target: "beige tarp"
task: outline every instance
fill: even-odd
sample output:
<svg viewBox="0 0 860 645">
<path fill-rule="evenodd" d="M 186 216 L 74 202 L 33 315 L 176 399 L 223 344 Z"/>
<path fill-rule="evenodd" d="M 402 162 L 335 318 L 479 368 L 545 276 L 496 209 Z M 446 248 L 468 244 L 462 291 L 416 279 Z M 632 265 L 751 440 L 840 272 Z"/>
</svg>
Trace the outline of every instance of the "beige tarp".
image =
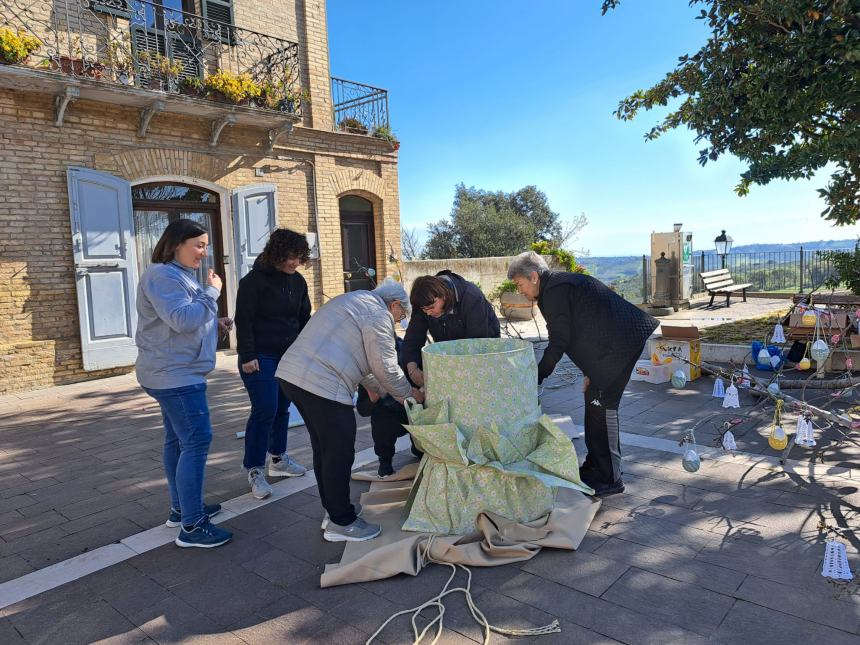
<svg viewBox="0 0 860 645">
<path fill-rule="evenodd" d="M 579 546 L 600 505 L 599 500 L 592 499 L 575 490 L 558 489 L 554 507 L 548 515 L 530 522 L 518 523 L 489 512 L 479 514 L 476 520 L 476 531 L 467 535 L 435 536 L 430 549 L 430 557 L 440 561 L 468 566 L 496 566 L 531 559 L 544 547 L 574 550 Z M 320 582 L 322 587 L 383 579 L 402 573 L 417 575 L 423 567 L 419 551 L 430 538 L 430 534 L 401 531 L 402 515 L 412 483 L 417 464 L 411 464 L 383 482 L 368 474 L 356 473 L 355 479 L 374 480 L 369 491 L 361 496 L 362 517 L 383 527 L 382 536 L 366 542 L 348 542 L 340 563 L 327 565 Z"/>
</svg>

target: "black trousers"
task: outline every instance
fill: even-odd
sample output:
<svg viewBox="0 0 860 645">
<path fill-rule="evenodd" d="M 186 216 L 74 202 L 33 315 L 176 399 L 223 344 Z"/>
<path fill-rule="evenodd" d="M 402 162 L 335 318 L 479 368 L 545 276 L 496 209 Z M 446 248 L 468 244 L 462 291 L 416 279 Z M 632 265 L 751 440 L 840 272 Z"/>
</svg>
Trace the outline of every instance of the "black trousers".
<svg viewBox="0 0 860 645">
<path fill-rule="evenodd" d="M 351 524 L 356 518 L 355 510 L 350 500 L 350 477 L 355 455 L 356 423 L 353 407 L 315 395 L 290 383 L 281 380 L 280 385 L 285 394 L 296 406 L 304 420 L 309 433 L 313 454 L 313 465 L 322 504 L 335 524 L 343 526 Z"/>
<path fill-rule="evenodd" d="M 407 434 L 406 428 L 402 427 L 410 422 L 403 406 L 395 408 L 377 404 L 371 414 L 371 432 L 374 443 L 374 450 L 376 455 L 381 458 L 392 458 L 395 453 L 395 446 L 397 438 Z"/>
<path fill-rule="evenodd" d="M 622 461 L 620 439 L 620 424 L 618 410 L 622 396 L 639 356 L 639 354 L 620 372 L 618 377 L 604 389 L 600 390 L 591 382 L 585 391 L 584 436 L 587 449 L 587 455 L 582 468 L 582 476 L 590 482 L 610 484 L 620 479 L 622 474 Z"/>
</svg>

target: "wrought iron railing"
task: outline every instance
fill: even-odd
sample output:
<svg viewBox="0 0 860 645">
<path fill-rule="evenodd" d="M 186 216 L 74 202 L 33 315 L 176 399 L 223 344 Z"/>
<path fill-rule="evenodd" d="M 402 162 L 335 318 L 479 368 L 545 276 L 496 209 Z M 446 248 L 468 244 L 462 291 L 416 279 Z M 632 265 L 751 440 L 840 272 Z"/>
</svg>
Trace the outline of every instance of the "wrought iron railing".
<svg viewBox="0 0 860 645">
<path fill-rule="evenodd" d="M 692 257 L 692 289 L 694 293 L 700 293 L 704 291 L 700 274 L 724 268 L 728 268 L 735 283 L 752 283 L 752 291 L 794 293 L 808 291 L 814 288 L 821 288 L 827 278 L 836 272 L 826 251 L 805 249 L 801 248 L 791 250 L 767 252 L 753 252 L 729 253 L 724 258 L 712 252 L 697 252 Z M 651 293 L 651 278 L 654 267 L 648 256 L 642 256 L 642 293 L 645 300 L 650 300 Z M 831 249 L 850 251 L 852 249 Z"/>
<path fill-rule="evenodd" d="M 40 47 L 19 63 L 49 72 L 173 93 L 178 93 L 300 114 L 304 96 L 300 84 L 298 45 L 287 40 L 241 28 L 214 18 L 171 9 L 147 0 L 55 0 L 51 2 L 27 0 L 0 0 L 0 25 L 38 39 Z"/>
<path fill-rule="evenodd" d="M 338 78 L 332 77 L 331 82 L 333 113 L 333 122 L 335 129 L 341 130 L 358 134 L 372 134 L 381 128 L 389 129 L 388 94 L 387 90 Z"/>
</svg>

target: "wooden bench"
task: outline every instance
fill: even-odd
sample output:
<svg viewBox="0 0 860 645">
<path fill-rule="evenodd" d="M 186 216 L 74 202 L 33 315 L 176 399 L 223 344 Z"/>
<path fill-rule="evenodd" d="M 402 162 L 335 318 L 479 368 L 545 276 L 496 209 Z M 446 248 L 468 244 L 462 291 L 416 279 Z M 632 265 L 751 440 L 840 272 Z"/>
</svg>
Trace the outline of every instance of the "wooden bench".
<svg viewBox="0 0 860 645">
<path fill-rule="evenodd" d="M 738 291 L 742 292 L 743 301 L 746 302 L 746 292 L 747 288 L 751 287 L 753 283 L 735 284 L 728 269 L 721 269 L 713 271 L 701 273 L 700 274 L 704 287 L 711 297 L 708 307 L 712 307 L 716 295 L 726 294 L 726 307 L 730 307 L 730 300 L 731 294 Z"/>
</svg>

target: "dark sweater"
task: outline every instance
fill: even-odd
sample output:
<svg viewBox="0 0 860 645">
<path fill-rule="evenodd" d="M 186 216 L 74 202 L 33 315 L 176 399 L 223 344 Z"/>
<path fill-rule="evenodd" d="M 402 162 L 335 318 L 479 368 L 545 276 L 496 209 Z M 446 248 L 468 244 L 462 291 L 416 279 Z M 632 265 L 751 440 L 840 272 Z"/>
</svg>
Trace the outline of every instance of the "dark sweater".
<svg viewBox="0 0 860 645">
<path fill-rule="evenodd" d="M 421 350 L 426 343 L 428 332 L 435 342 L 473 338 L 498 338 L 500 334 L 500 325 L 492 306 L 478 287 L 460 276 L 448 270 L 443 270 L 436 274 L 454 291 L 454 302 L 452 310 L 437 318 L 429 316 L 419 309 L 414 309 L 406 330 L 400 364 L 404 367 L 412 361 L 421 366 Z"/>
<path fill-rule="evenodd" d="M 240 281 L 237 296 L 235 321 L 238 342 L 237 347 L 240 363 L 246 363 L 263 354 L 280 358 L 296 338 L 310 318 L 311 308 L 306 281 L 300 273 L 288 274 L 276 269 L 266 269 L 255 263 L 254 268 Z"/>
<path fill-rule="evenodd" d="M 645 343 L 659 323 L 656 319 L 618 295 L 596 279 L 582 274 L 546 271 L 541 274 L 538 306 L 547 324 L 549 336 L 549 343 L 538 366 L 539 383 L 552 373 L 557 363 L 565 353 L 599 390 L 605 389 L 641 352 Z"/>
</svg>

